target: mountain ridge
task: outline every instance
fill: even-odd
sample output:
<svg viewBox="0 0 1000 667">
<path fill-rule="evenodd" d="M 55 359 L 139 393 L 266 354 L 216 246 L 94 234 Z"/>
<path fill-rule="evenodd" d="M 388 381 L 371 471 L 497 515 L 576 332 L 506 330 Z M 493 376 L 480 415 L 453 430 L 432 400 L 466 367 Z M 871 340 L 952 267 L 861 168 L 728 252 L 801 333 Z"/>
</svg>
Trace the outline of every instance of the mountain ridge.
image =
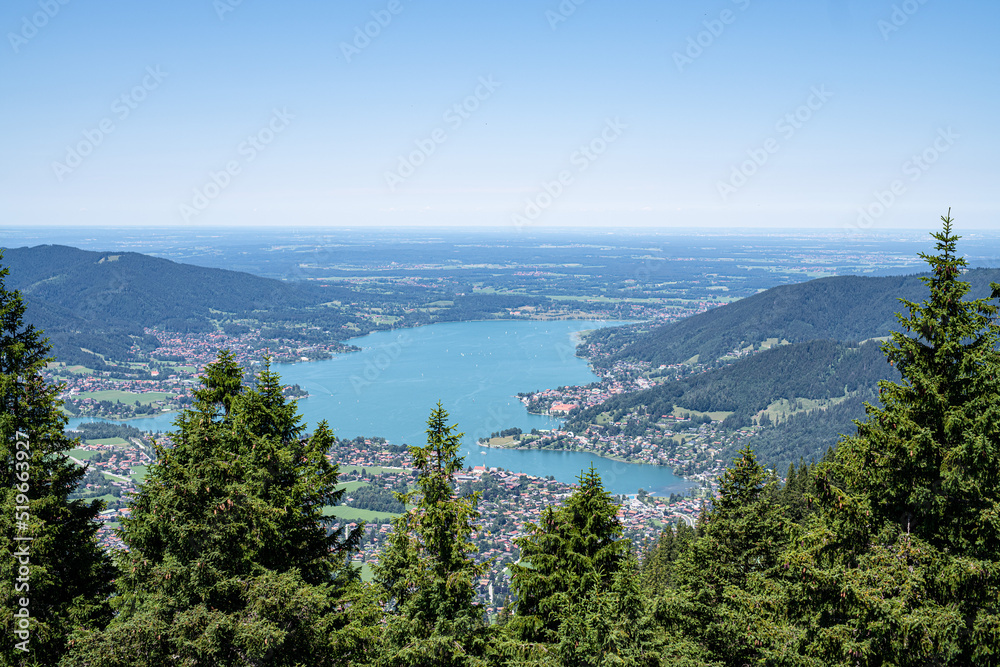
<svg viewBox="0 0 1000 667">
<path fill-rule="evenodd" d="M 644 361 L 654 365 L 683 363 L 696 356 L 701 363 L 712 363 L 731 352 L 754 345 L 756 350 L 767 339 L 775 338 L 793 343 L 821 339 L 841 341 L 860 341 L 887 335 L 896 324 L 895 314 L 901 310 L 900 298 L 918 302 L 927 297 L 927 288 L 920 279 L 925 273 L 901 276 L 874 277 L 860 276 L 835 276 L 789 285 L 777 286 L 741 300 L 638 334 L 598 333 L 590 340 L 612 342 L 622 349 L 605 359 L 604 364 L 625 360 Z M 988 297 L 990 281 L 1000 281 L 1000 269 L 971 269 L 963 278 L 973 286 L 969 298 Z"/>
</svg>

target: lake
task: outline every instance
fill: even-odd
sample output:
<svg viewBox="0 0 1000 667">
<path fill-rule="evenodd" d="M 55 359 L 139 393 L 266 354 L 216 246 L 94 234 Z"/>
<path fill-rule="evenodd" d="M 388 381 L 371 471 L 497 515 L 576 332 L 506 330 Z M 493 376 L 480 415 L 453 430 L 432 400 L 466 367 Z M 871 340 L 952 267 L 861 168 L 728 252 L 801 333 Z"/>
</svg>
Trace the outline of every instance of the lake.
<svg viewBox="0 0 1000 667">
<path fill-rule="evenodd" d="M 509 427 L 548 429 L 559 425 L 559 419 L 529 414 L 515 393 L 597 381 L 586 361 L 575 356 L 578 332 L 610 324 L 605 322 L 572 320 L 564 321 L 492 321 L 444 323 L 410 329 L 375 333 L 350 341 L 362 350 L 326 360 L 273 366 L 285 383 L 298 384 L 311 395 L 297 404 L 310 428 L 325 418 L 338 437 L 381 436 L 394 444 L 425 444 L 426 419 L 439 400 L 465 436 L 462 454 L 467 465 L 488 465 L 571 482 L 592 463 L 611 493 L 635 493 L 640 487 L 657 494 L 680 492 L 692 486 L 664 467 L 618 462 L 585 453 L 481 448 L 475 444 L 477 439 Z M 171 430 L 174 414 L 126 422 L 144 430 Z M 72 426 L 84 420 L 70 420 Z"/>
</svg>

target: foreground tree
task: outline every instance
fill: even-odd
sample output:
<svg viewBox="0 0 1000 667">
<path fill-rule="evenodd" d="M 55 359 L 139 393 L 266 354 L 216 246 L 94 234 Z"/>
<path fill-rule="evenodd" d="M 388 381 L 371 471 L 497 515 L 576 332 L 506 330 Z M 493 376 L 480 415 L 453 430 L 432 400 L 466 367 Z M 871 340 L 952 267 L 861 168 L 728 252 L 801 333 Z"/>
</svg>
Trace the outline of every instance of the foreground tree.
<svg viewBox="0 0 1000 667">
<path fill-rule="evenodd" d="M 0 522 L 4 556 L 0 561 L 0 623 L 7 631 L 0 654 L 0 665 L 55 665 L 65 651 L 69 627 L 100 627 L 111 617 L 107 601 L 113 576 L 112 564 L 96 541 L 97 515 L 104 505 L 99 501 L 69 500 L 86 471 L 63 453 L 78 444 L 64 436 L 65 419 L 60 412 L 59 388 L 46 383 L 40 373 L 50 359 L 48 345 L 35 328 L 24 321 L 25 305 L 19 292 L 5 290 L 6 268 L 0 270 L 0 475 L 2 479 Z"/>
<path fill-rule="evenodd" d="M 610 590 L 595 584 L 589 593 L 563 611 L 558 633 L 558 644 L 539 660 L 540 664 L 556 664 L 576 667 L 590 665 L 597 667 L 653 667 L 661 664 L 662 634 L 651 616 L 651 601 L 642 595 L 639 579 L 638 566 L 633 557 L 627 557 L 613 575 Z"/>
<path fill-rule="evenodd" d="M 671 634 L 690 637 L 705 651 L 704 659 L 725 664 L 756 664 L 763 661 L 768 644 L 784 640 L 785 628 L 775 620 L 776 588 L 773 581 L 790 530 L 789 521 L 782 515 L 775 476 L 760 466 L 753 451 L 744 448 L 720 479 L 719 494 L 710 510 L 704 513 L 702 532 L 677 559 L 673 569 L 673 587 L 659 601 L 657 614 Z"/>
<path fill-rule="evenodd" d="M 294 405 L 283 397 L 278 377 L 266 366 L 251 387 L 241 385 L 241 372 L 230 354 L 224 351 L 207 369 L 193 409 L 178 418 L 173 448 L 157 447 L 158 458 L 132 505 L 132 517 L 123 521 L 122 538 L 128 550 L 119 555 L 115 620 L 104 633 L 80 633 L 70 665 L 283 665 L 318 664 L 326 661 L 363 662 L 376 633 L 378 618 L 373 599 L 361 592 L 350 558 L 360 538 L 360 530 L 331 529 L 332 518 L 323 509 L 338 502 L 343 492 L 337 490 L 338 468 L 325 457 L 334 440 L 325 422 L 307 439 Z"/>
<path fill-rule="evenodd" d="M 943 216 L 943 231 L 934 234 L 938 255 L 922 255 L 933 269 L 925 281 L 931 294 L 920 304 L 903 301 L 909 313 L 898 317 L 901 327 L 882 348 L 903 377 L 901 383 L 880 382 L 881 407 L 869 405 L 855 437 L 843 439 L 830 460 L 818 465 L 815 480 L 820 509 L 799 547 L 784 558 L 790 578 L 786 595 L 789 615 L 805 629 L 796 652 L 817 657 L 824 664 L 1000 665 L 1000 479 L 1000 327 L 996 322 L 997 306 L 986 299 L 963 300 L 970 286 L 959 278 L 966 262 L 957 255 L 951 216 Z M 993 283 L 992 298 L 1000 298 L 1000 285 Z"/>
<path fill-rule="evenodd" d="M 389 616 L 386 631 L 386 664 L 405 666 L 483 665 L 487 649 L 487 630 L 484 611 L 475 601 L 474 582 L 485 572 L 486 564 L 476 564 L 472 556 L 476 549 L 470 539 L 477 513 L 478 493 L 463 497 L 455 495 L 453 475 L 462 468 L 463 459 L 457 455 L 462 436 L 455 425 L 448 425 L 448 415 L 439 402 L 428 420 L 426 447 L 409 447 L 418 473 L 417 487 L 409 493 L 397 495 L 402 503 L 416 506 L 395 521 L 388 548 L 375 570 L 375 580 L 385 591 Z"/>
<path fill-rule="evenodd" d="M 685 552 L 690 544 L 695 538 L 695 531 L 686 521 L 681 520 L 675 526 L 668 524 L 662 531 L 656 543 L 649 546 L 643 558 L 641 573 L 643 590 L 651 598 L 659 597 L 674 586 L 674 569 L 679 556 Z"/>
<path fill-rule="evenodd" d="M 517 597 L 513 615 L 505 629 L 510 640 L 503 650 L 513 662 L 535 660 L 544 663 L 555 655 L 568 629 L 562 623 L 577 613 L 595 613 L 595 607 L 583 605 L 590 597 L 603 595 L 611 590 L 615 577 L 628 554 L 628 543 L 622 539 L 622 526 L 617 516 L 618 507 L 604 488 L 600 477 L 592 467 L 579 477 L 580 488 L 569 497 L 563 507 L 545 509 L 538 524 L 527 524 L 527 536 L 515 540 L 521 551 L 521 560 L 512 566 L 511 588 Z"/>
</svg>

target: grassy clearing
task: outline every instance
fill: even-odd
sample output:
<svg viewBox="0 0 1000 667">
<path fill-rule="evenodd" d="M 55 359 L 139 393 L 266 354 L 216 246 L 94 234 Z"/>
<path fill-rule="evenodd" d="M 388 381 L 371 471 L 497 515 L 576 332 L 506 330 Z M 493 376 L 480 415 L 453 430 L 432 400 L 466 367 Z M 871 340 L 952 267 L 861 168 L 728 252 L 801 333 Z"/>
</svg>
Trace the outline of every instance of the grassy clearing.
<svg viewBox="0 0 1000 667">
<path fill-rule="evenodd" d="M 83 441 L 87 444 L 93 445 L 112 446 L 122 447 L 123 446 L 131 446 L 131 443 L 124 439 L 119 437 L 114 437 L 110 438 L 92 439 Z"/>
<path fill-rule="evenodd" d="M 776 336 L 771 338 L 768 338 L 760 344 L 759 349 L 763 351 L 777 346 L 790 344 L 788 340 L 783 339 L 779 340 Z"/>
<path fill-rule="evenodd" d="M 360 574 L 362 581 L 368 583 L 372 581 L 374 577 L 374 574 L 370 563 L 361 563 L 355 562 L 351 563 L 357 568 L 360 569 Z"/>
<path fill-rule="evenodd" d="M 357 473 L 363 470 L 368 474 L 397 473 L 402 472 L 403 468 L 397 468 L 374 466 L 366 466 L 340 465 L 340 474 L 351 473 Z"/>
<path fill-rule="evenodd" d="M 324 508 L 324 515 L 329 516 L 334 515 L 339 519 L 351 522 L 365 521 L 371 523 L 377 518 L 384 523 L 400 515 L 386 512 L 380 512 L 364 509 L 355 508 L 348 506 L 339 506 L 333 507 L 329 506 Z"/>
<path fill-rule="evenodd" d="M 130 475 L 134 483 L 138 484 L 142 483 L 145 479 L 148 473 L 148 466 L 142 465 L 138 465 L 133 467 L 134 474 Z"/>
<path fill-rule="evenodd" d="M 734 413 L 730 411 L 721 411 L 701 412 L 687 409 L 680 406 L 675 406 L 671 414 L 677 418 L 684 418 L 699 417 L 707 415 L 714 421 L 721 421 Z"/>
<path fill-rule="evenodd" d="M 99 401 L 120 402 L 134 405 L 137 400 L 141 405 L 149 405 L 155 402 L 164 401 L 173 394 L 163 392 L 158 392 L 136 393 L 117 390 L 101 390 L 103 391 L 85 392 L 81 392 L 73 397 L 79 399 L 90 398 Z"/>
<path fill-rule="evenodd" d="M 110 505 L 110 504 L 115 501 L 120 499 L 111 494 L 103 494 L 105 495 L 90 497 L 80 498 L 85 504 L 89 504 L 92 500 L 100 500 Z"/>
<path fill-rule="evenodd" d="M 67 454 L 67 455 L 80 460 L 87 460 L 99 452 L 87 450 L 76 448 L 63 452 Z"/>
<path fill-rule="evenodd" d="M 800 398 L 791 400 L 783 399 L 773 402 L 764 410 L 760 411 L 756 416 L 757 422 L 763 414 L 767 414 L 773 424 L 781 423 L 794 415 L 816 409 L 823 409 L 840 403 L 847 399 L 847 395 L 831 399 L 812 399 Z"/>
<path fill-rule="evenodd" d="M 68 366 L 63 362 L 55 361 L 46 363 L 47 369 L 56 373 L 57 374 L 91 374 L 95 371 L 85 366 L 81 365 L 74 365 Z"/>
<path fill-rule="evenodd" d="M 347 482 L 344 482 L 337 485 L 337 490 L 343 489 L 349 492 L 360 487 L 369 486 L 368 482 L 358 481 L 351 481 Z"/>
</svg>

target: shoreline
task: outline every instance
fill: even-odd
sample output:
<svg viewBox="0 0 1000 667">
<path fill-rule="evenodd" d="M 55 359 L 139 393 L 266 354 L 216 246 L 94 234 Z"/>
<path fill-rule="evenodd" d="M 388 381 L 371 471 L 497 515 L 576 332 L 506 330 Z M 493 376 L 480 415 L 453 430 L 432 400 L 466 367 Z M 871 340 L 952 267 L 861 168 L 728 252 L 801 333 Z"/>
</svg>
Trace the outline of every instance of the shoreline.
<svg viewBox="0 0 1000 667">
<path fill-rule="evenodd" d="M 608 460 L 635 465 L 642 465 L 670 470 L 672 474 L 687 481 L 692 481 L 687 478 L 677 473 L 667 465 L 655 464 L 642 461 L 637 461 L 625 459 L 617 456 L 611 456 L 589 449 L 542 448 L 541 449 L 521 446 L 517 447 L 499 445 L 493 446 L 486 444 L 476 443 L 476 446 L 485 449 L 500 449 L 520 451 L 543 451 L 577 453 L 583 453 L 593 455 Z"/>
</svg>

